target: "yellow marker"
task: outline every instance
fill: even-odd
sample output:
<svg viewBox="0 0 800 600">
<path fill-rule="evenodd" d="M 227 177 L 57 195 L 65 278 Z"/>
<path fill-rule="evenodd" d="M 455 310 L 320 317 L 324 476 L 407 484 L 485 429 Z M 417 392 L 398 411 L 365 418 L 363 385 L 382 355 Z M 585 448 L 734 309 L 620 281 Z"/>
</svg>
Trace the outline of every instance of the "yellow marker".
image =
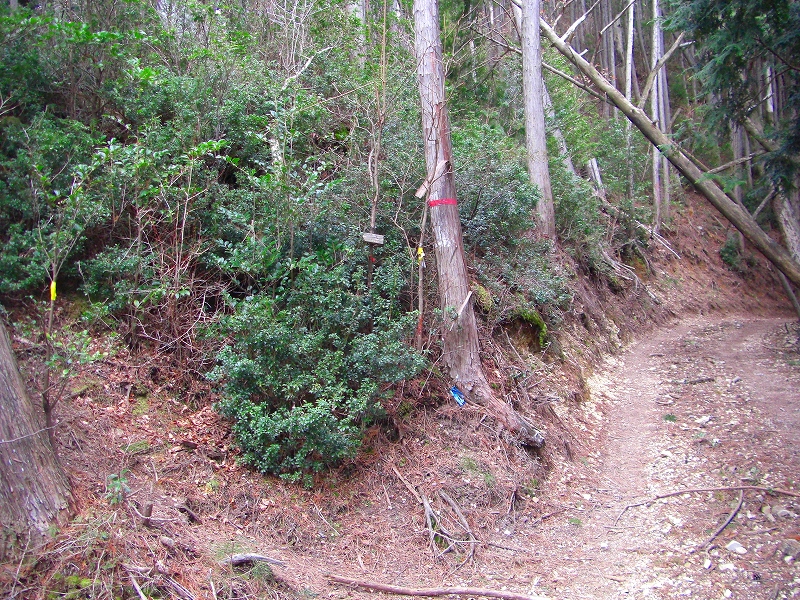
<svg viewBox="0 0 800 600">
<path fill-rule="evenodd" d="M 56 282 L 57 281 L 53 280 L 50 285 L 50 297 L 52 303 L 56 300 Z"/>
<path fill-rule="evenodd" d="M 417 250 L 417 257 L 419 262 L 421 262 L 424 258 L 425 254 L 422 247 L 418 247 Z"/>
</svg>

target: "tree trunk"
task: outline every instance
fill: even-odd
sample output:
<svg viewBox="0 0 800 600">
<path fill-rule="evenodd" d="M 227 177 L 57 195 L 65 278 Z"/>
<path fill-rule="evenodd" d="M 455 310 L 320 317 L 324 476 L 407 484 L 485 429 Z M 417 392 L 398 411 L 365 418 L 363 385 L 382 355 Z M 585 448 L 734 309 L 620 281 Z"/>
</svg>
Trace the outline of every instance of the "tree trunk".
<svg viewBox="0 0 800 600">
<path fill-rule="evenodd" d="M 562 162 L 566 170 L 572 175 L 578 177 L 578 173 L 574 166 L 565 137 L 557 121 L 557 118 L 553 104 L 545 83 L 543 86 L 543 100 L 547 118 L 552 122 L 553 126 L 552 131 L 560 152 Z"/>
<path fill-rule="evenodd" d="M 530 182 L 539 188 L 542 197 L 537 205 L 538 220 L 542 233 L 551 240 L 556 241 L 554 205 L 549 172 L 546 142 L 546 132 L 544 114 L 544 88 L 542 74 L 542 58 L 539 27 L 540 0 L 522 0 L 521 9 L 514 5 L 514 12 L 520 32 L 523 67 L 523 87 L 527 160 Z"/>
<path fill-rule="evenodd" d="M 795 284 L 800 286 L 800 263 L 784 248 L 763 231 L 749 213 L 743 210 L 732 200 L 695 165 L 684 155 L 679 147 L 650 121 L 645 113 L 631 103 L 606 80 L 602 76 L 595 67 L 579 56 L 571 46 L 562 41 L 556 32 L 544 21 L 540 19 L 540 26 L 547 39 L 577 68 L 621 110 L 626 116 L 668 159 L 695 187 L 714 206 L 769 260 Z"/>
<path fill-rule="evenodd" d="M 18 558 L 26 549 L 33 550 L 45 537 L 52 525 L 62 525 L 69 516 L 69 505 L 72 499 L 67 479 L 51 445 L 38 408 L 30 399 L 19 371 L 4 324 L 0 321 L 0 409 L 0 523 L 2 527 L 0 534 L 0 561 Z"/>
<path fill-rule="evenodd" d="M 634 47 L 635 5 L 633 2 L 628 8 L 626 38 L 625 61 L 625 96 L 628 101 L 633 102 L 632 90 L 633 91 L 632 85 L 634 74 Z M 630 121 L 626 120 L 626 148 L 628 175 L 628 196 L 632 199 L 634 195 L 634 172 L 632 158 L 632 148 L 631 129 L 632 125 Z"/>
<path fill-rule="evenodd" d="M 487 381 L 480 361 L 477 329 L 466 266 L 453 172 L 450 127 L 445 96 L 438 4 L 435 0 L 414 0 L 415 51 L 422 112 L 422 123 L 427 171 L 426 187 L 436 257 L 440 302 L 444 323 L 443 357 L 454 383 L 472 402 L 486 407 L 489 412 L 526 444 L 540 446 L 544 438 L 508 404 L 496 397 Z"/>
<path fill-rule="evenodd" d="M 790 192 L 778 194 L 773 201 L 773 206 L 783 238 L 790 252 L 796 260 L 800 261 L 800 195 L 796 189 Z"/>
<path fill-rule="evenodd" d="M 655 75 L 653 82 L 651 101 L 651 119 L 662 132 L 667 132 L 663 119 L 661 96 L 662 91 L 660 74 L 656 70 L 662 54 L 662 46 L 660 42 L 662 35 L 660 24 L 658 0 L 653 0 L 653 10 L 651 70 Z M 660 232 L 664 202 L 664 196 L 662 182 L 662 162 L 664 158 L 657 148 L 653 147 L 652 183 L 654 207 L 653 230 L 656 234 Z"/>
</svg>

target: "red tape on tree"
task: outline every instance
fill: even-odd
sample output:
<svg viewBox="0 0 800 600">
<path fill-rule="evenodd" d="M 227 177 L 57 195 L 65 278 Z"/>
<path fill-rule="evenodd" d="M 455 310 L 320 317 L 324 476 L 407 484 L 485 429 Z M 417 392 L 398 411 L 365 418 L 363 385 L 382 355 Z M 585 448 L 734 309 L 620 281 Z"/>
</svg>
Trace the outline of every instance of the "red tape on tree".
<svg viewBox="0 0 800 600">
<path fill-rule="evenodd" d="M 432 208 L 433 207 L 441 205 L 457 205 L 457 198 L 441 198 L 443 199 L 428 200 L 428 206 Z"/>
</svg>

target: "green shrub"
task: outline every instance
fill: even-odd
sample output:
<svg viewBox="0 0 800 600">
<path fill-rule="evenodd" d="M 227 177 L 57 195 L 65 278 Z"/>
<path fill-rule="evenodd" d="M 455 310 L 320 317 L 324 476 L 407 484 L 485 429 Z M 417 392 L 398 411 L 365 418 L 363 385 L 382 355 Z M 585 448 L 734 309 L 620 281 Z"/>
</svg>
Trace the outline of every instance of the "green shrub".
<svg viewBox="0 0 800 600">
<path fill-rule="evenodd" d="M 740 251 L 739 239 L 737 233 L 730 233 L 727 238 L 726 241 L 720 249 L 720 256 L 723 262 L 732 270 L 738 272 L 742 272 L 742 263 Z"/>
<path fill-rule="evenodd" d="M 382 386 L 414 375 L 422 368 L 422 358 L 403 342 L 415 323 L 415 314 L 402 315 L 395 302 L 403 281 L 399 268 L 382 265 L 375 270 L 372 289 L 365 288 L 366 272 L 350 262 L 326 261 L 326 253 L 307 254 L 292 265 L 272 296 L 262 292 L 235 303 L 235 312 L 221 322 L 221 330 L 232 340 L 220 353 L 212 378 L 222 381 L 223 398 L 217 407 L 223 415 L 234 419 L 233 431 L 243 453 L 242 461 L 265 473 L 278 474 L 293 481 L 352 456 L 359 445 L 361 431 L 380 411 L 379 399 Z"/>
</svg>

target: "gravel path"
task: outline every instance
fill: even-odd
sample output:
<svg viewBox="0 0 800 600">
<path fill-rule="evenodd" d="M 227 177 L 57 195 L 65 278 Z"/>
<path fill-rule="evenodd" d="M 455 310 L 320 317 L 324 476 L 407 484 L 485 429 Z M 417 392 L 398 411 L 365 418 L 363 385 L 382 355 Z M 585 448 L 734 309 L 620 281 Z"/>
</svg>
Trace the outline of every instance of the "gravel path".
<svg viewBox="0 0 800 600">
<path fill-rule="evenodd" d="M 591 380 L 592 398 L 585 407 L 587 431 L 596 438 L 592 449 L 561 470 L 558 490 L 565 513 L 551 519 L 538 541 L 536 573 L 531 592 L 550 598 L 565 599 L 668 598 L 713 598 L 774 599 L 800 596 L 800 566 L 792 555 L 800 559 L 800 497 L 773 495 L 757 489 L 692 492 L 631 506 L 680 489 L 749 486 L 800 491 L 800 361 L 797 352 L 797 329 L 781 320 L 728 318 L 721 320 L 691 320 L 657 332 L 628 350 Z M 709 545 L 707 541 L 734 511 L 732 522 Z"/>
</svg>

